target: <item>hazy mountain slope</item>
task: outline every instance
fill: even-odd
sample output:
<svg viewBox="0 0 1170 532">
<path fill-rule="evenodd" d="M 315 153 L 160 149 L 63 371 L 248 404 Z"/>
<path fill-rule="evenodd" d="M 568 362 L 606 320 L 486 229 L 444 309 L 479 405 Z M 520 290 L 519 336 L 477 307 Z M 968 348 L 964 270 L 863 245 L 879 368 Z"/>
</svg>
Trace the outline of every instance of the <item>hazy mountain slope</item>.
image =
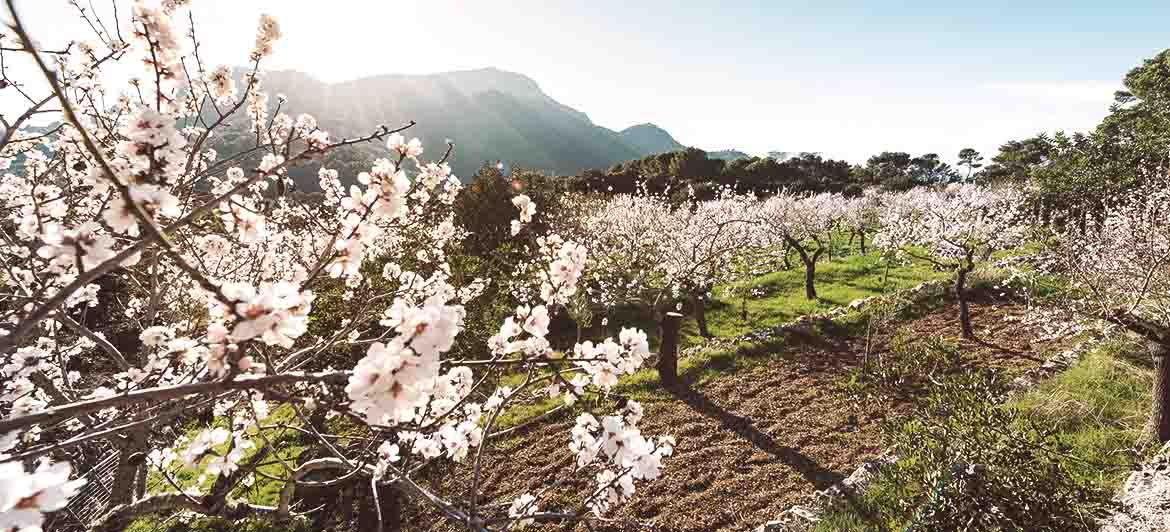
<svg viewBox="0 0 1170 532">
<path fill-rule="evenodd" d="M 685 149 L 686 147 L 677 141 L 666 131 L 654 124 L 647 123 L 628 127 L 617 134 L 624 143 L 638 151 L 643 155 L 666 153 Z"/>
<path fill-rule="evenodd" d="M 317 117 L 323 127 L 337 137 L 363 135 L 384 124 L 393 128 L 413 120 L 418 124 L 406 134 L 422 139 L 429 155 L 438 156 L 448 138 L 457 145 L 451 164 L 457 174 L 467 180 L 484 161 L 504 160 L 512 167 L 532 167 L 560 174 L 572 174 L 587 168 L 605 168 L 615 163 L 682 147 L 666 132 L 652 125 L 635 126 L 620 133 L 593 124 L 585 114 L 551 99 L 530 77 L 493 68 L 426 75 L 386 75 L 330 84 L 296 71 L 270 72 L 263 81 L 270 94 L 285 94 L 289 99 L 284 109 L 293 113 L 307 112 Z M 378 147 L 370 146 L 363 151 L 378 156 Z"/>
</svg>

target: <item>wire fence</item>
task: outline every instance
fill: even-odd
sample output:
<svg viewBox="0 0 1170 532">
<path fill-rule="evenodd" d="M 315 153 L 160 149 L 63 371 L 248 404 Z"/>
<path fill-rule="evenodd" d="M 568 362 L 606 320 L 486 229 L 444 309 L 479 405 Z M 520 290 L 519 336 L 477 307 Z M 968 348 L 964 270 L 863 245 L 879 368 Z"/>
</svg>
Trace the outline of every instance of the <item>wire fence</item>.
<svg viewBox="0 0 1170 532">
<path fill-rule="evenodd" d="M 50 532 L 63 532 L 75 530 L 84 530 L 107 509 L 112 495 L 111 490 L 118 463 L 118 452 L 111 452 L 88 471 L 79 477 L 86 479 L 86 484 L 72 497 L 64 508 L 52 514 L 47 521 L 45 529 Z"/>
</svg>

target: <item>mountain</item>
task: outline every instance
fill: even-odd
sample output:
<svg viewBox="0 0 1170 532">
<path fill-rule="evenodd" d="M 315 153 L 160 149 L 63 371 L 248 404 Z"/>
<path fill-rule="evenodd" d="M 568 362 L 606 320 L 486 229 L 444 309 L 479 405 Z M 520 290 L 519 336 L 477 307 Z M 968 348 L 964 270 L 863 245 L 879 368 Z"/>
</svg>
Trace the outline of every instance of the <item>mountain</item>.
<svg viewBox="0 0 1170 532">
<path fill-rule="evenodd" d="M 618 133 L 619 138 L 628 146 L 646 155 L 665 153 L 682 150 L 687 148 L 677 141 L 666 131 L 656 125 L 649 123 L 644 123 L 627 128 Z"/>
<path fill-rule="evenodd" d="M 383 125 L 394 128 L 414 120 L 417 124 L 403 134 L 422 139 L 428 158 L 438 159 L 450 139 L 456 146 L 450 161 L 456 174 L 467 181 L 484 162 L 504 161 L 510 167 L 534 168 L 558 174 L 574 174 L 589 168 L 600 168 L 682 146 L 665 131 L 647 123 L 618 132 L 593 124 L 586 114 L 558 102 L 543 92 L 535 81 L 523 75 L 492 68 L 422 75 L 383 75 L 329 84 L 299 71 L 272 71 L 264 77 L 264 89 L 271 94 L 284 94 L 288 99 L 283 109 L 291 114 L 310 113 L 336 138 L 366 135 Z M 385 146 L 364 146 L 359 167 L 373 158 L 385 156 Z M 315 179 L 307 179 L 309 188 L 316 189 Z"/>
<path fill-rule="evenodd" d="M 720 159 L 728 161 L 752 157 L 748 154 L 734 149 L 728 149 L 722 150 L 708 152 L 708 157 L 711 159 Z"/>
</svg>

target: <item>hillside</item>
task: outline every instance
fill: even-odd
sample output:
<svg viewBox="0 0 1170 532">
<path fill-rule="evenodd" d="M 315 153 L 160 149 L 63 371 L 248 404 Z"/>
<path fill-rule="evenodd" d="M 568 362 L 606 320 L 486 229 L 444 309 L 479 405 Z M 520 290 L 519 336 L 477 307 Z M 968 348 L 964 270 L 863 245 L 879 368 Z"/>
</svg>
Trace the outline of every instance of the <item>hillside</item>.
<svg viewBox="0 0 1170 532">
<path fill-rule="evenodd" d="M 650 124 L 634 126 L 619 133 L 594 124 L 586 114 L 558 102 L 544 93 L 535 81 L 523 75 L 493 68 L 422 75 L 383 75 L 330 84 L 295 70 L 268 73 L 264 86 L 269 93 L 287 95 L 286 109 L 294 113 L 307 112 L 319 118 L 322 126 L 336 136 L 354 136 L 372 131 L 380 124 L 395 126 L 414 120 L 418 123 L 409 134 L 421 138 L 429 151 L 440 151 L 448 138 L 456 144 L 456 152 L 451 163 L 457 175 L 467 180 L 484 161 L 504 160 L 511 167 L 529 167 L 560 174 L 572 174 L 588 168 L 606 167 L 615 163 L 683 147 L 668 132 Z"/>
<path fill-rule="evenodd" d="M 673 138 L 669 133 L 655 124 L 646 123 L 629 127 L 621 131 L 618 135 L 626 145 L 646 155 L 672 152 L 687 148 Z"/>
</svg>

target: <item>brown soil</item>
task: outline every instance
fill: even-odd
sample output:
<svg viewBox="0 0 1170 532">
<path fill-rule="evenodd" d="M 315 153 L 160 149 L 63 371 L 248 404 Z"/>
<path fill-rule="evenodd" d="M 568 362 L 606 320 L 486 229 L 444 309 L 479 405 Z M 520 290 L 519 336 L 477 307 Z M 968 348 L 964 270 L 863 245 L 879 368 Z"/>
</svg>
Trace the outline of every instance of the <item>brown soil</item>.
<svg viewBox="0 0 1170 532">
<path fill-rule="evenodd" d="M 879 422 L 888 415 L 895 415 L 905 404 L 852 404 L 838 386 L 860 362 L 865 339 L 857 336 L 830 337 L 804 335 L 790 338 L 770 363 L 692 383 L 675 392 L 659 391 L 643 402 L 647 414 L 641 424 L 644 435 L 674 435 L 678 441 L 674 455 L 666 460 L 662 478 L 638 484 L 635 499 L 611 510 L 605 522 L 592 522 L 588 530 L 638 530 L 686 531 L 749 530 L 773 519 L 791 505 L 810 501 L 813 492 L 830 486 L 882 451 L 883 445 Z M 496 443 L 486 454 L 482 494 L 485 504 L 506 504 L 521 493 L 538 494 L 542 510 L 576 510 L 593 487 L 592 471 L 572 473 L 568 446 L 573 417 L 567 415 L 535 425 L 521 436 Z M 960 342 L 968 365 L 999 369 L 1012 376 L 1040 364 L 1048 351 L 1056 347 L 1052 342 L 1038 342 L 1025 325 L 1003 319 L 1024 312 L 1020 304 L 983 298 L 971 310 L 979 340 Z M 916 335 L 958 337 L 957 308 L 953 302 L 904 324 Z M 428 510 L 415 507 L 406 510 L 407 529 L 427 530 L 443 528 Z M 465 476 L 456 471 L 433 485 L 444 493 L 466 494 Z"/>
</svg>

